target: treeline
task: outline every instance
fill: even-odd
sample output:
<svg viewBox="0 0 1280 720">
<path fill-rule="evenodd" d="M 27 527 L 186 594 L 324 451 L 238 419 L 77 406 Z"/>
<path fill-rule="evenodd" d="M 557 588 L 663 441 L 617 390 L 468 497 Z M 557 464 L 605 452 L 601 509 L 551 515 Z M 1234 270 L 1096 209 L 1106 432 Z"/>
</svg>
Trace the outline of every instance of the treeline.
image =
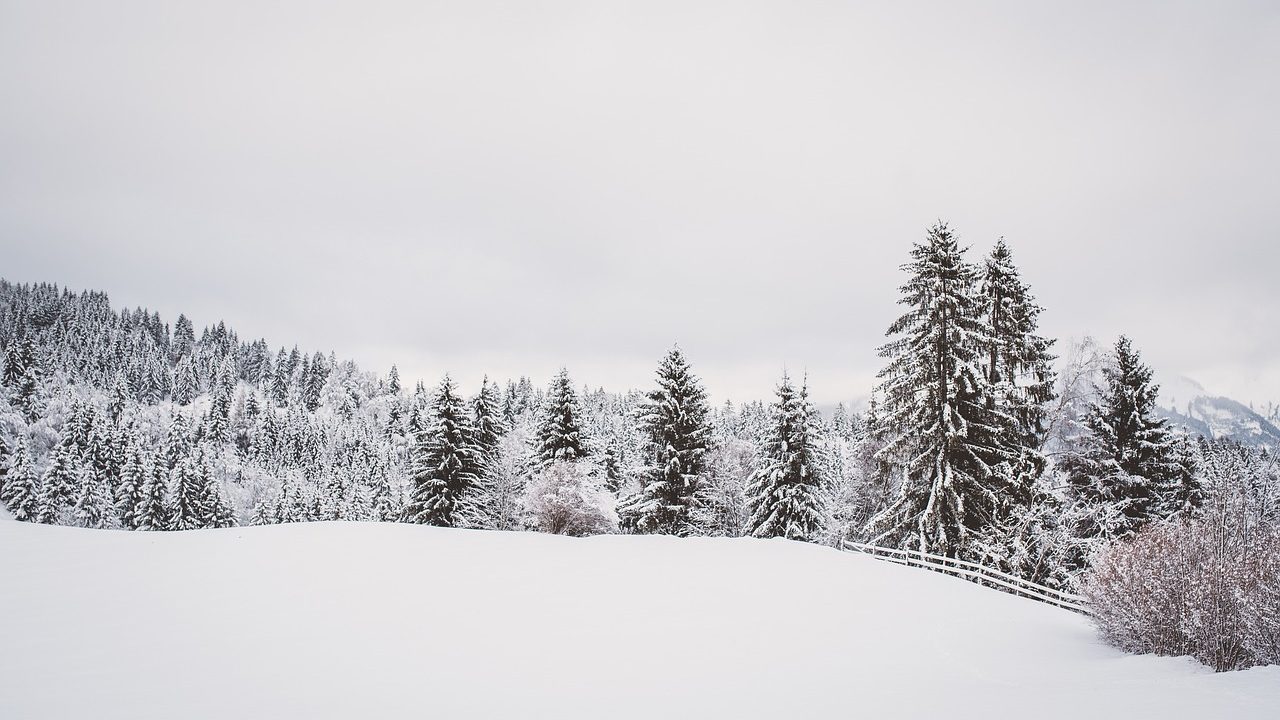
<svg viewBox="0 0 1280 720">
<path fill-rule="evenodd" d="M 146 309 L 114 311 L 104 294 L 0 281 L 0 345 L 4 350 L 0 419 L 0 499 L 18 520 L 99 528 L 170 530 L 321 520 L 403 521 L 445 526 L 583 534 L 611 532 L 776 537 L 832 544 L 851 539 L 976 561 L 1046 584 L 1067 587 L 1100 549 L 1152 525 L 1196 518 L 1226 494 L 1247 496 L 1261 523 L 1280 518 L 1280 474 L 1270 453 L 1187 436 L 1157 417 L 1152 374 L 1126 337 L 1105 353 L 1088 341 L 1075 343 L 1057 359 L 1053 340 L 1038 335 L 1039 308 L 1003 240 L 975 264 L 947 225 L 938 224 L 912 249 L 899 301 L 905 311 L 889 329 L 879 384 L 865 413 L 840 407 L 828 418 L 814 411 L 805 379 L 781 377 L 772 402 L 713 405 L 681 350 L 673 348 L 661 359 L 652 389 L 618 394 L 578 387 L 563 370 L 543 389 L 527 378 L 483 384 L 471 395 L 447 377 L 434 387 L 403 388 L 397 370 L 379 376 L 333 356 L 242 340 L 221 322 L 198 333 L 185 315 L 170 325 Z M 1224 456 L 1247 470 L 1220 472 Z"/>
</svg>

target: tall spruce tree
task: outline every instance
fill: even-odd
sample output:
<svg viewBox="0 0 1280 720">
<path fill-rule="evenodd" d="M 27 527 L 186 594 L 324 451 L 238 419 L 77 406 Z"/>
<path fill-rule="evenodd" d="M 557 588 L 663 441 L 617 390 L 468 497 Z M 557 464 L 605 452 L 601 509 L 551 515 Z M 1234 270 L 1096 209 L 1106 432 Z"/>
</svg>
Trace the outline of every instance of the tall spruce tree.
<svg viewBox="0 0 1280 720">
<path fill-rule="evenodd" d="M 180 405 L 186 405 L 192 402 L 199 393 L 199 383 L 194 363 L 191 357 L 185 355 L 178 363 L 173 372 L 172 395 L 173 401 Z"/>
<path fill-rule="evenodd" d="M 171 507 L 169 509 L 170 528 L 174 530 L 188 530 L 199 529 L 213 526 L 212 518 L 214 510 L 209 503 L 210 494 L 208 470 L 197 456 L 187 456 L 180 461 L 171 473 L 170 492 Z"/>
<path fill-rule="evenodd" d="M 500 457 L 500 445 L 505 434 L 510 430 L 501 407 L 501 394 L 498 386 L 489 382 L 486 375 L 479 392 L 471 401 L 472 419 L 472 438 L 475 448 L 476 479 L 460 503 L 456 523 L 467 527 L 483 529 L 504 529 L 497 520 L 504 495 L 502 491 L 506 484 Z"/>
<path fill-rule="evenodd" d="M 192 441 L 189 423 L 185 415 L 175 412 L 165 438 L 161 457 L 159 461 L 166 472 L 171 471 L 176 468 L 179 462 L 190 454 Z"/>
<path fill-rule="evenodd" d="M 135 394 L 129 384 L 128 379 L 123 372 L 118 372 L 112 386 L 110 399 L 107 410 L 111 423 L 120 423 L 126 410 L 134 400 Z"/>
<path fill-rule="evenodd" d="M 117 512 L 125 529 L 136 529 L 138 525 L 137 516 L 138 506 L 142 503 L 144 487 L 152 472 L 145 461 L 144 452 L 137 438 L 133 437 L 129 440 L 125 454 L 125 459 L 120 472 L 120 481 L 115 491 L 115 501 Z"/>
<path fill-rule="evenodd" d="M 637 418 L 645 438 L 643 454 L 645 464 L 640 473 L 641 485 L 639 492 L 624 504 L 623 515 L 634 529 L 642 533 L 687 534 L 690 530 L 692 517 L 703 478 L 707 470 L 706 456 L 710 443 L 709 411 L 706 393 L 677 346 L 662 359 L 657 372 L 658 387 L 648 393 L 645 401 L 638 409 Z"/>
<path fill-rule="evenodd" d="M 37 362 L 33 341 L 27 336 L 11 341 L 5 353 L 3 371 L 0 375 L 0 382 L 10 390 L 13 405 L 20 409 L 25 420 L 29 423 L 35 422 L 43 409 L 40 394 L 40 368 Z"/>
<path fill-rule="evenodd" d="M 1001 424 L 999 435 L 1012 454 L 1010 467 L 1018 492 L 1001 494 L 998 510 L 975 554 L 980 562 L 1037 582 L 1049 581 L 1048 572 L 1054 569 L 1042 560 L 1053 548 L 1043 545 L 1054 537 L 1045 529 L 1061 515 L 1056 498 L 1039 482 L 1048 464 L 1041 450 L 1047 438 L 1047 406 L 1055 398 L 1052 341 L 1038 334 L 1038 317 L 1042 311 L 1022 279 L 1007 243 L 1001 237 L 984 263 L 979 293 L 986 338 L 981 354 L 996 421 Z"/>
<path fill-rule="evenodd" d="M 1012 252 L 1001 237 L 985 262 L 981 285 L 982 316 L 985 326 L 983 357 L 987 381 L 1010 424 L 1008 431 L 1019 446 L 1037 454 L 1036 464 L 1043 467 L 1043 459 L 1038 458 L 1038 450 L 1044 442 L 1046 430 L 1046 404 L 1055 397 L 1054 386 L 1056 377 L 1052 365 L 1054 358 L 1050 351 L 1053 341 L 1037 334 L 1040 309 L 1013 262 Z"/>
<path fill-rule="evenodd" d="M 168 488 L 165 469 L 151 457 L 143 456 L 141 459 L 144 472 L 138 491 L 138 499 L 133 509 L 131 517 L 132 527 L 137 530 L 150 531 L 166 530 L 170 528 L 170 519 L 169 504 L 167 496 Z"/>
<path fill-rule="evenodd" d="M 535 436 L 535 451 L 538 464 L 544 467 L 558 461 L 572 462 L 586 458 L 590 453 L 582 431 L 582 414 L 572 382 L 566 369 L 561 369 L 552 382 L 547 395 L 546 404 Z"/>
<path fill-rule="evenodd" d="M 76 525 L 84 528 L 103 529 L 119 527 L 112 495 L 112 489 L 107 477 L 93 470 L 91 466 L 81 466 L 78 493 L 72 512 L 72 516 Z"/>
<path fill-rule="evenodd" d="M 1028 505 L 1029 488 L 1016 480 L 1012 466 L 1019 455 L 1000 432 L 1009 425 L 982 369 L 982 352 L 989 342 L 982 316 L 983 306 L 976 292 L 977 270 L 964 261 L 964 252 L 951 230 L 942 222 L 929 229 L 926 240 L 912 248 L 913 261 L 903 267 L 911 275 L 898 302 L 909 308 L 888 330 L 889 336 L 899 336 L 881 348 L 880 355 L 888 360 L 878 393 L 883 398 L 879 420 L 887 441 L 876 456 L 901 478 L 896 500 L 870 520 L 869 529 L 874 542 L 955 557 L 976 557 L 992 529 L 999 526 L 1010 505 Z"/>
<path fill-rule="evenodd" d="M 428 425 L 418 438 L 413 460 L 411 497 L 403 512 L 403 519 L 407 522 L 453 527 L 459 502 L 479 477 L 479 453 L 474 440 L 474 432 L 468 412 L 451 379 L 446 375 L 434 398 Z"/>
<path fill-rule="evenodd" d="M 745 489 L 748 517 L 748 533 L 756 537 L 780 537 L 797 540 L 813 541 L 821 534 L 823 518 L 821 461 L 817 427 L 819 420 L 807 396 L 807 383 L 796 389 L 785 374 L 777 390 L 777 399 L 770 407 L 770 416 L 758 464 Z"/>
<path fill-rule="evenodd" d="M 190 355 L 194 349 L 195 339 L 194 327 L 192 321 L 183 314 L 180 314 L 175 323 L 171 348 L 175 362 Z"/>
<path fill-rule="evenodd" d="M 15 449 L 8 459 L 7 472 L 3 489 L 3 494 L 0 499 L 18 521 L 36 521 L 39 513 L 39 480 L 34 470 L 25 437 L 20 435 Z"/>
<path fill-rule="evenodd" d="M 1117 341 L 1111 364 L 1102 370 L 1106 386 L 1100 389 L 1100 399 L 1092 405 L 1084 420 L 1086 432 L 1081 441 L 1082 450 L 1067 457 L 1062 463 L 1074 498 L 1098 509 L 1077 530 L 1083 537 L 1109 539 L 1129 536 L 1150 521 L 1170 517 L 1198 497 L 1185 453 L 1163 419 L 1155 415 L 1159 387 L 1151 383 L 1152 371 L 1142 363 L 1129 338 L 1123 336 Z"/>
<path fill-rule="evenodd" d="M 483 461 L 487 464 L 497 452 L 499 443 L 503 435 L 510 429 L 502 413 L 500 391 L 497 385 L 490 383 L 487 376 L 482 381 L 481 389 L 472 402 L 474 441 Z"/>
<path fill-rule="evenodd" d="M 201 468 L 204 479 L 204 496 L 203 505 L 206 509 L 204 521 L 206 528 L 227 528 L 236 526 L 235 512 L 226 494 L 223 483 L 215 477 L 210 468 L 207 460 L 202 451 L 200 459 Z"/>
<path fill-rule="evenodd" d="M 82 461 L 80 451 L 70 435 L 64 435 L 62 441 L 56 446 L 51 454 L 49 466 L 46 470 L 39 485 L 40 491 L 37 514 L 37 521 L 47 524 L 59 524 L 68 519 L 68 513 L 78 494 L 82 477 L 80 472 Z"/>
</svg>

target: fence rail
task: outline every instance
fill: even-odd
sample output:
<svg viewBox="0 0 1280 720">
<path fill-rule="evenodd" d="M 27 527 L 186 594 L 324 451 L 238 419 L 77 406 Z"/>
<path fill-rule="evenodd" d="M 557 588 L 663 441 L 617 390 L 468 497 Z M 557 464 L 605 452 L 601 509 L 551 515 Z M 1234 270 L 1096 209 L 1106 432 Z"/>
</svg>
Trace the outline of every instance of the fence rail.
<svg viewBox="0 0 1280 720">
<path fill-rule="evenodd" d="M 1084 614 L 1090 613 L 1081 597 L 1031 582 L 972 562 L 911 550 L 901 550 L 845 541 L 842 545 L 842 549 L 869 555 L 879 559 L 907 566 L 923 568 L 963 578 L 991 586 L 1006 592 L 1036 600 Z"/>
</svg>

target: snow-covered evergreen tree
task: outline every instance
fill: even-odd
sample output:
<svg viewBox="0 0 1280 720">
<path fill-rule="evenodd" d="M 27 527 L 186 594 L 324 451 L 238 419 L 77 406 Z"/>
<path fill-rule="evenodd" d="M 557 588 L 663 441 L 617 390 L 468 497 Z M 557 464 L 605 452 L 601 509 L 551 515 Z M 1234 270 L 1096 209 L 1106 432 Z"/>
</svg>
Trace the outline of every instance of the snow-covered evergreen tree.
<svg viewBox="0 0 1280 720">
<path fill-rule="evenodd" d="M 209 466 L 207 456 L 202 452 L 197 460 L 201 474 L 204 479 L 204 496 L 202 504 L 205 509 L 204 527 L 213 528 L 223 528 L 234 527 L 236 523 L 234 509 L 231 505 L 227 496 L 222 482 L 214 476 Z"/>
<path fill-rule="evenodd" d="M 143 498 L 142 491 L 151 474 L 151 469 L 144 460 L 144 452 L 135 438 L 126 448 L 126 458 L 120 471 L 120 481 L 115 490 L 115 502 L 117 513 L 124 529 L 137 529 L 137 509 Z"/>
<path fill-rule="evenodd" d="M 78 527 L 102 529 L 119 527 L 112 496 L 112 490 L 106 477 L 93 471 L 90 466 L 81 466 L 79 471 L 78 492 L 72 512 L 73 521 Z"/>
<path fill-rule="evenodd" d="M 537 462 L 544 466 L 554 462 L 572 462 L 589 457 L 589 452 L 582 428 L 582 414 L 572 382 L 566 369 L 561 369 L 551 383 L 541 421 L 538 426 L 535 440 Z"/>
<path fill-rule="evenodd" d="M 1008 431 L 1020 447 L 1036 452 L 1043 445 L 1046 431 L 1046 404 L 1055 398 L 1054 386 L 1056 377 L 1052 367 L 1054 356 L 1049 352 L 1054 342 L 1038 335 L 1038 315 L 1042 312 L 1013 262 L 1011 251 L 1002 237 L 985 261 L 981 284 L 982 315 L 985 327 L 983 355 L 987 380 L 1004 414 L 1012 424 Z M 1036 462 L 1042 466 L 1042 459 L 1036 458 Z"/>
<path fill-rule="evenodd" d="M 25 336 L 10 342 L 4 356 L 4 365 L 0 380 L 9 391 L 14 406 L 20 409 L 25 420 L 29 423 L 35 422 L 42 409 L 40 393 L 40 369 L 35 354 L 34 346 L 29 336 Z"/>
<path fill-rule="evenodd" d="M 37 521 L 47 524 L 62 524 L 70 519 L 69 512 L 80 490 L 82 460 L 79 450 L 71 436 L 67 435 L 53 450 L 49 465 L 44 474 L 39 485 L 40 490 L 37 514 Z"/>
<path fill-rule="evenodd" d="M 529 435 L 526 427 L 517 427 L 502 436 L 499 440 L 497 449 L 490 455 L 485 469 L 486 474 L 478 485 L 462 499 L 460 511 L 463 525 L 473 528 L 510 531 L 526 528 L 526 494 L 531 466 Z"/>
<path fill-rule="evenodd" d="M 111 423 L 120 423 L 125 412 L 130 406 L 135 395 L 129 384 L 128 380 L 123 372 L 118 372 L 112 387 L 110 399 L 107 410 Z"/>
<path fill-rule="evenodd" d="M 1040 482 L 1048 464 L 1042 450 L 1049 433 L 1049 403 L 1055 399 L 1054 356 L 1049 352 L 1054 342 L 1037 334 L 1040 309 L 1013 262 L 1011 251 L 1002 237 L 984 262 L 980 294 L 985 335 L 982 355 L 1001 441 L 1008 446 L 1010 457 L 1007 472 L 1011 473 L 1016 492 L 1002 494 L 991 524 L 980 535 L 972 554 L 984 564 L 1039 582 L 1061 579 L 1051 577 L 1059 568 L 1055 560 L 1062 545 L 1059 502 Z M 995 471 L 1002 476 L 1007 471 L 1002 465 Z"/>
<path fill-rule="evenodd" d="M 1010 424 L 1002 414 L 982 367 L 982 352 L 989 342 L 982 317 L 983 308 L 976 291 L 977 271 L 964 260 L 964 252 L 951 230 L 941 222 L 930 228 L 926 240 L 912 248 L 912 262 L 903 267 L 910 275 L 899 302 L 909 308 L 889 329 L 888 335 L 898 335 L 880 350 L 889 363 L 880 373 L 881 425 L 888 441 L 877 455 L 901 479 L 896 500 L 870 521 L 871 541 L 955 557 L 976 557 L 985 536 L 1001 523 L 1009 507 L 1029 504 L 1029 488 L 1018 480 L 1012 466 L 1018 455 L 1000 431 Z"/>
<path fill-rule="evenodd" d="M 142 457 L 141 461 L 144 473 L 138 486 L 137 501 L 133 508 L 130 520 L 134 529 L 146 531 L 168 530 L 171 525 L 167 496 L 168 486 L 166 479 L 166 472 L 150 457 Z"/>
<path fill-rule="evenodd" d="M 430 426 L 422 432 L 416 443 L 412 477 L 412 492 L 403 514 L 404 521 L 448 527 L 454 526 L 459 502 L 480 476 L 479 455 L 469 414 L 451 379 L 446 375 L 437 392 L 431 410 Z"/>
<path fill-rule="evenodd" d="M 184 356 L 178 363 L 174 371 L 172 400 L 180 405 L 186 405 L 192 402 L 199 393 L 199 384 L 194 365 L 191 357 Z"/>
<path fill-rule="evenodd" d="M 487 375 L 482 381 L 481 389 L 472 401 L 473 423 L 473 439 L 483 461 L 488 462 L 497 452 L 500 440 L 510 429 L 502 413 L 500 393 L 497 385 L 490 383 Z"/>
<path fill-rule="evenodd" d="M 173 418 L 165 437 L 164 444 L 160 460 L 165 471 L 172 471 L 185 458 L 191 454 L 191 437 L 189 425 L 185 416 L 180 413 L 176 413 Z"/>
<path fill-rule="evenodd" d="M 195 342 L 194 324 L 185 314 L 180 314 L 175 322 L 171 347 L 174 360 L 177 361 L 192 354 Z"/>
<path fill-rule="evenodd" d="M 401 511 L 394 495 L 386 473 L 378 473 L 376 477 L 371 505 L 372 520 L 380 522 L 391 521 L 399 517 Z"/>
<path fill-rule="evenodd" d="M 1096 506 L 1110 507 L 1117 522 L 1109 525 L 1087 519 L 1079 531 L 1083 537 L 1097 537 L 1107 540 L 1130 536 L 1149 521 L 1169 517 L 1194 503 L 1199 494 L 1195 488 L 1186 453 L 1167 426 L 1167 422 L 1155 414 L 1159 387 L 1151 383 L 1152 370 L 1143 364 L 1129 338 L 1122 336 L 1116 343 L 1111 364 L 1103 369 L 1106 386 L 1100 389 L 1100 399 L 1090 409 L 1083 422 L 1087 432 L 1080 442 L 1081 450 L 1068 456 L 1062 462 L 1073 497 L 1079 501 Z"/>
<path fill-rule="evenodd" d="M 189 456 L 182 459 L 172 471 L 169 494 L 171 505 L 168 510 L 169 518 L 169 528 L 175 530 L 193 530 L 212 526 L 211 518 L 213 510 L 208 503 L 210 497 L 209 482 L 205 468 L 198 458 Z"/>
<path fill-rule="evenodd" d="M 0 499 L 14 517 L 20 521 L 36 521 L 39 513 L 40 491 L 38 478 L 32 465 L 31 457 L 25 437 L 20 436 L 15 449 L 10 455 L 7 462 L 7 471 L 3 488 L 3 494 Z"/>
<path fill-rule="evenodd" d="M 645 437 L 644 465 L 640 472 L 641 490 L 625 502 L 622 513 L 628 523 L 641 533 L 687 534 L 691 528 L 691 520 L 707 467 L 706 460 L 711 431 L 708 422 L 707 394 L 678 348 L 673 348 L 662 360 L 657 371 L 658 387 L 648 393 L 638 412 L 638 420 Z"/>
<path fill-rule="evenodd" d="M 821 531 L 823 520 L 821 462 L 815 432 L 816 414 L 807 398 L 807 383 L 796 390 L 785 373 L 777 390 L 777 399 L 770 409 L 770 423 L 761 450 L 759 465 L 746 489 L 749 518 L 748 529 L 751 535 L 758 537 L 778 537 L 809 541 L 815 540 Z"/>
</svg>

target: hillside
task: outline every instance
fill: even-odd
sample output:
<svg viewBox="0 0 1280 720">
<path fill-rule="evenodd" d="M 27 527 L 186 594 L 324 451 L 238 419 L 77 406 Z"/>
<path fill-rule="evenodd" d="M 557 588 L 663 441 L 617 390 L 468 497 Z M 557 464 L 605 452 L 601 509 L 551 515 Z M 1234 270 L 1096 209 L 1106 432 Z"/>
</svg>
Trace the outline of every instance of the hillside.
<svg viewBox="0 0 1280 720">
<path fill-rule="evenodd" d="M 1196 396 L 1185 404 L 1185 412 L 1170 408 L 1160 408 L 1161 414 L 1177 425 L 1182 425 L 1208 438 L 1234 440 L 1250 447 L 1275 449 L 1280 447 L 1280 429 L 1267 419 L 1244 404 L 1226 397 Z"/>
<path fill-rule="evenodd" d="M 607 536 L 581 540 L 539 534 L 462 531 L 390 524 L 322 523 L 159 534 L 112 532 L 0 522 L 0 613 L 6 625 L 0 659 L 0 717 L 43 718 L 665 717 L 746 718 L 876 717 L 1093 718 L 1273 718 L 1280 714 L 1280 667 L 1215 675 L 1188 660 L 1125 656 L 1100 644 L 1084 617 L 945 577 L 806 544 L 776 541 Z"/>
</svg>

